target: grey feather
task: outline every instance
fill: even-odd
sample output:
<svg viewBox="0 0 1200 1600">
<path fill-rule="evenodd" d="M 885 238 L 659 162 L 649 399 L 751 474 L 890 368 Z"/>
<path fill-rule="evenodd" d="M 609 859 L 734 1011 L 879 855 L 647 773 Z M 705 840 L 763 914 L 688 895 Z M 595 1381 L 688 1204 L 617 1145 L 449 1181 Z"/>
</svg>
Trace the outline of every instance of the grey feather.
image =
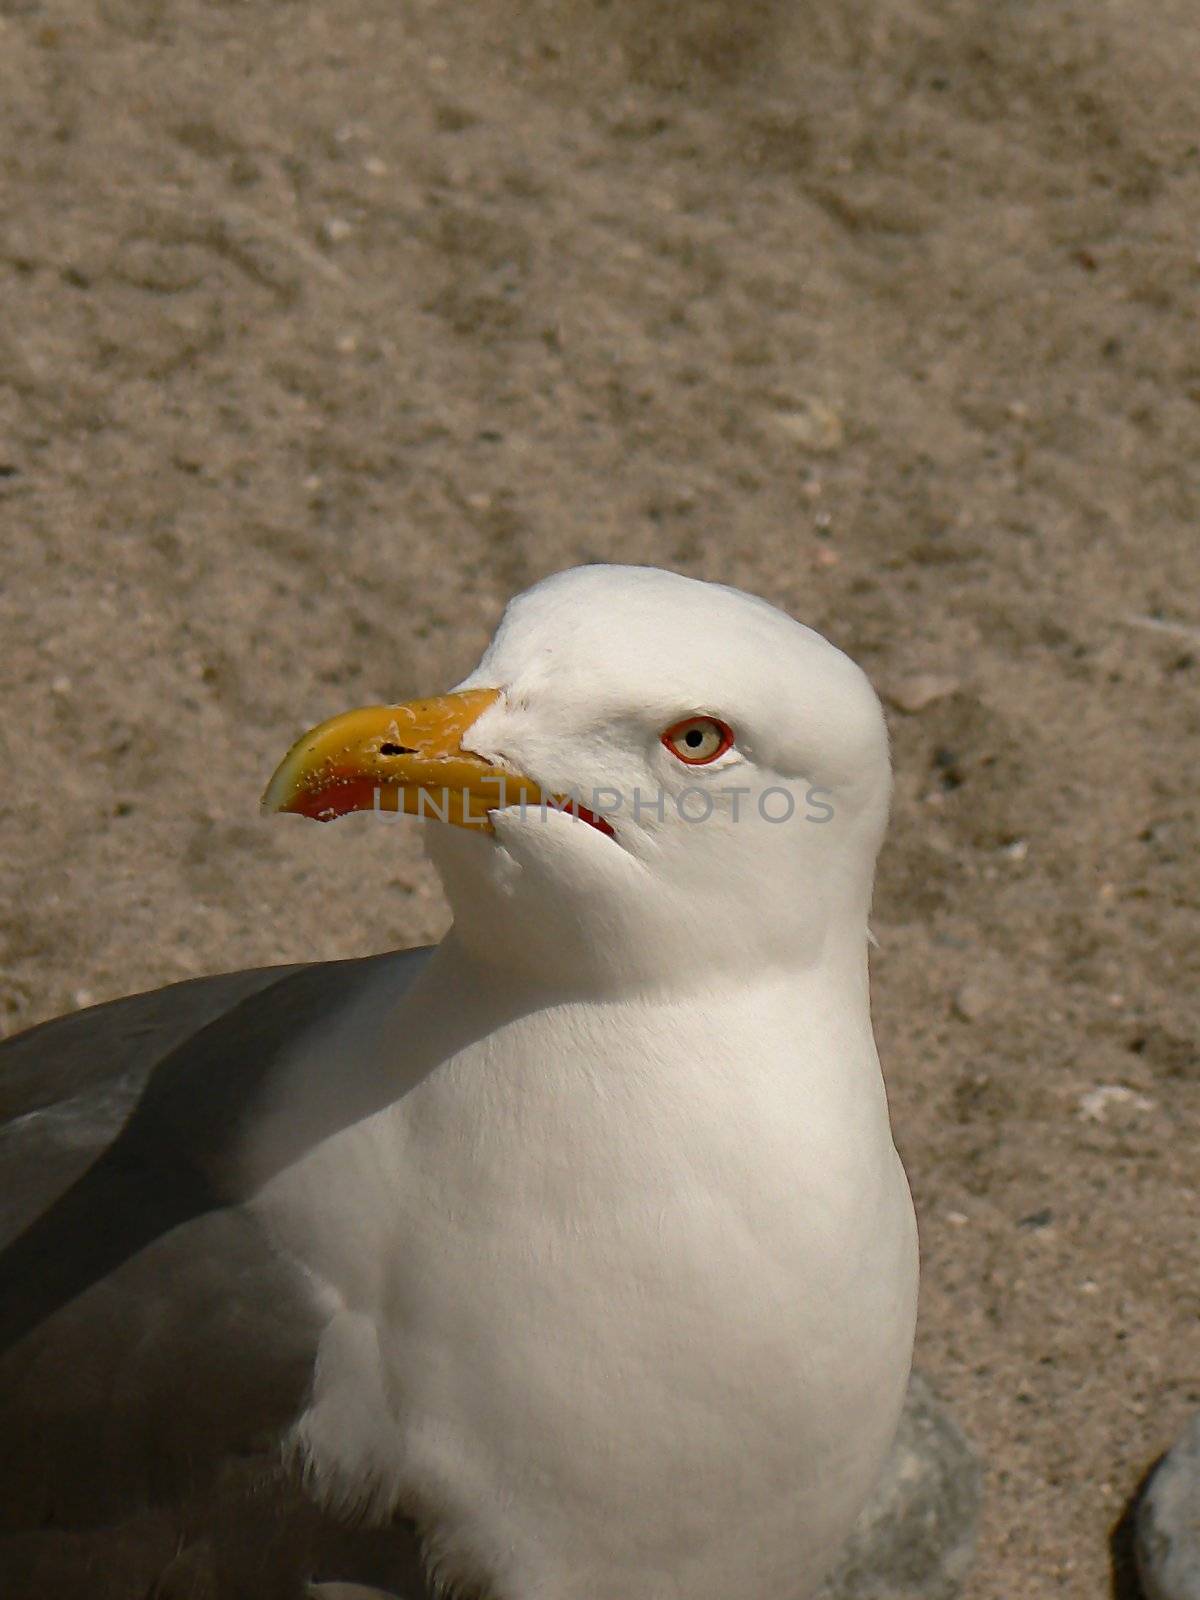
<svg viewBox="0 0 1200 1600">
<path fill-rule="evenodd" d="M 58 1600 L 266 1599 L 301 1596 L 309 1581 L 340 1580 L 385 1585 L 407 1600 L 423 1595 L 415 1536 L 407 1526 L 371 1531 L 342 1526 L 311 1504 L 280 1461 L 279 1441 L 306 1399 L 322 1316 L 303 1273 L 271 1247 L 254 1217 L 239 1204 L 252 1187 L 239 1156 L 265 1106 L 290 1102 L 289 1070 L 303 1040 L 347 1014 L 378 979 L 400 994 L 428 958 L 423 950 L 328 964 L 256 970 L 191 981 L 56 1019 L 0 1045 L 0 1439 L 0 1592 L 12 1600 L 53 1595 Z M 257 1181 L 373 1106 L 307 1092 L 301 1079 L 295 1113 L 276 1132 Z"/>
</svg>

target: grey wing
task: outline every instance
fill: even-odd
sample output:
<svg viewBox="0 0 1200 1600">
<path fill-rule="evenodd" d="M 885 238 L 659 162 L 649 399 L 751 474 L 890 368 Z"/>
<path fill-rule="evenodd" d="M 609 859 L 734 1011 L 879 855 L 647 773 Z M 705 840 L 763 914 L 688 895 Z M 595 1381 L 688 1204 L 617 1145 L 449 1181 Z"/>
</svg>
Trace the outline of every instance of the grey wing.
<svg viewBox="0 0 1200 1600">
<path fill-rule="evenodd" d="M 407 952 L 364 960 L 240 973 L 193 981 L 56 1020 L 0 1045 L 0 1481 L 0 1594 L 114 1600 L 296 1597 L 308 1579 L 351 1579 L 384 1585 L 405 1597 L 424 1596 L 411 1529 L 362 1530 L 340 1525 L 309 1502 L 280 1461 L 279 1441 L 306 1399 L 322 1319 L 303 1273 L 273 1249 L 255 1219 L 222 1184 L 224 1155 L 241 1138 L 263 1094 L 277 1087 L 295 1040 L 348 1005 L 382 974 L 402 987 L 419 969 L 427 953 Z"/>
</svg>

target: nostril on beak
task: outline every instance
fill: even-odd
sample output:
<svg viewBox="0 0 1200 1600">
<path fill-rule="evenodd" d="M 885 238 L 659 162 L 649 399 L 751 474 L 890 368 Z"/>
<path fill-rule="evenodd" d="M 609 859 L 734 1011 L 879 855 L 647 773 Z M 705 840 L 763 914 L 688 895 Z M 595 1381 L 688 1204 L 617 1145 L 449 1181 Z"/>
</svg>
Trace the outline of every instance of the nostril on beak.
<svg viewBox="0 0 1200 1600">
<path fill-rule="evenodd" d="M 416 754 L 416 751 L 397 743 L 385 742 L 380 745 L 378 753 L 382 756 L 395 756 L 407 754 Z"/>
</svg>

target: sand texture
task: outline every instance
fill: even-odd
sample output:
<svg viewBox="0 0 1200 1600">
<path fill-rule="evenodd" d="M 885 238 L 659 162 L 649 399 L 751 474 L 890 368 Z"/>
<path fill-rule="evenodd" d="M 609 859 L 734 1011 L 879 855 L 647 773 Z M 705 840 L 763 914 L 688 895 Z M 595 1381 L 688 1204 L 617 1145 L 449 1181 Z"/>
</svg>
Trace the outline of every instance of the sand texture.
<svg viewBox="0 0 1200 1600">
<path fill-rule="evenodd" d="M 866 666 L 890 707 L 898 778 L 876 906 L 875 1010 L 898 1131 L 922 1219 L 924 1274 L 918 1361 L 987 1460 L 987 1507 L 969 1600 L 1089 1600 L 1108 1591 L 1110 1530 L 1140 1475 L 1200 1402 L 1198 756 L 1200 752 L 1200 7 L 1192 0 L 481 0 L 0 0 L 0 1026 L 8 1032 L 65 1009 L 207 970 L 364 952 L 435 937 L 446 916 L 413 830 L 357 817 L 330 829 L 255 814 L 262 784 L 299 730 L 350 705 L 442 690 L 472 667 L 508 595 L 556 568 L 593 558 L 655 563 L 754 589 L 826 632 Z"/>
</svg>

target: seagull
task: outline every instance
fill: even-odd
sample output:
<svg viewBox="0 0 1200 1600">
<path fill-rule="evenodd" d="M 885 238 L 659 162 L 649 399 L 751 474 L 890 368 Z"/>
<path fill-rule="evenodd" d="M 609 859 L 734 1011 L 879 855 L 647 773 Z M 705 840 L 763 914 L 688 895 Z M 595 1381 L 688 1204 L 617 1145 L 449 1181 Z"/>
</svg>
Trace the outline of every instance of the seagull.
<svg viewBox="0 0 1200 1600">
<path fill-rule="evenodd" d="M 822 636 L 752 595 L 652 568 L 593 565 L 556 574 L 511 601 L 480 664 L 451 694 L 335 716 L 298 740 L 269 782 L 263 809 L 328 821 L 356 810 L 419 816 L 454 919 L 437 948 L 195 979 L 38 1026 L 0 1046 L 0 1404 L 0 1591 L 9 1596 L 287 1596 L 335 1579 L 380 1585 L 408 1599 L 432 1592 L 515 1600 L 803 1600 L 827 1572 L 881 1470 L 901 1412 L 911 1357 L 918 1273 L 913 1203 L 893 1138 L 868 1007 L 868 910 L 892 784 L 885 720 L 864 672 Z"/>
</svg>

